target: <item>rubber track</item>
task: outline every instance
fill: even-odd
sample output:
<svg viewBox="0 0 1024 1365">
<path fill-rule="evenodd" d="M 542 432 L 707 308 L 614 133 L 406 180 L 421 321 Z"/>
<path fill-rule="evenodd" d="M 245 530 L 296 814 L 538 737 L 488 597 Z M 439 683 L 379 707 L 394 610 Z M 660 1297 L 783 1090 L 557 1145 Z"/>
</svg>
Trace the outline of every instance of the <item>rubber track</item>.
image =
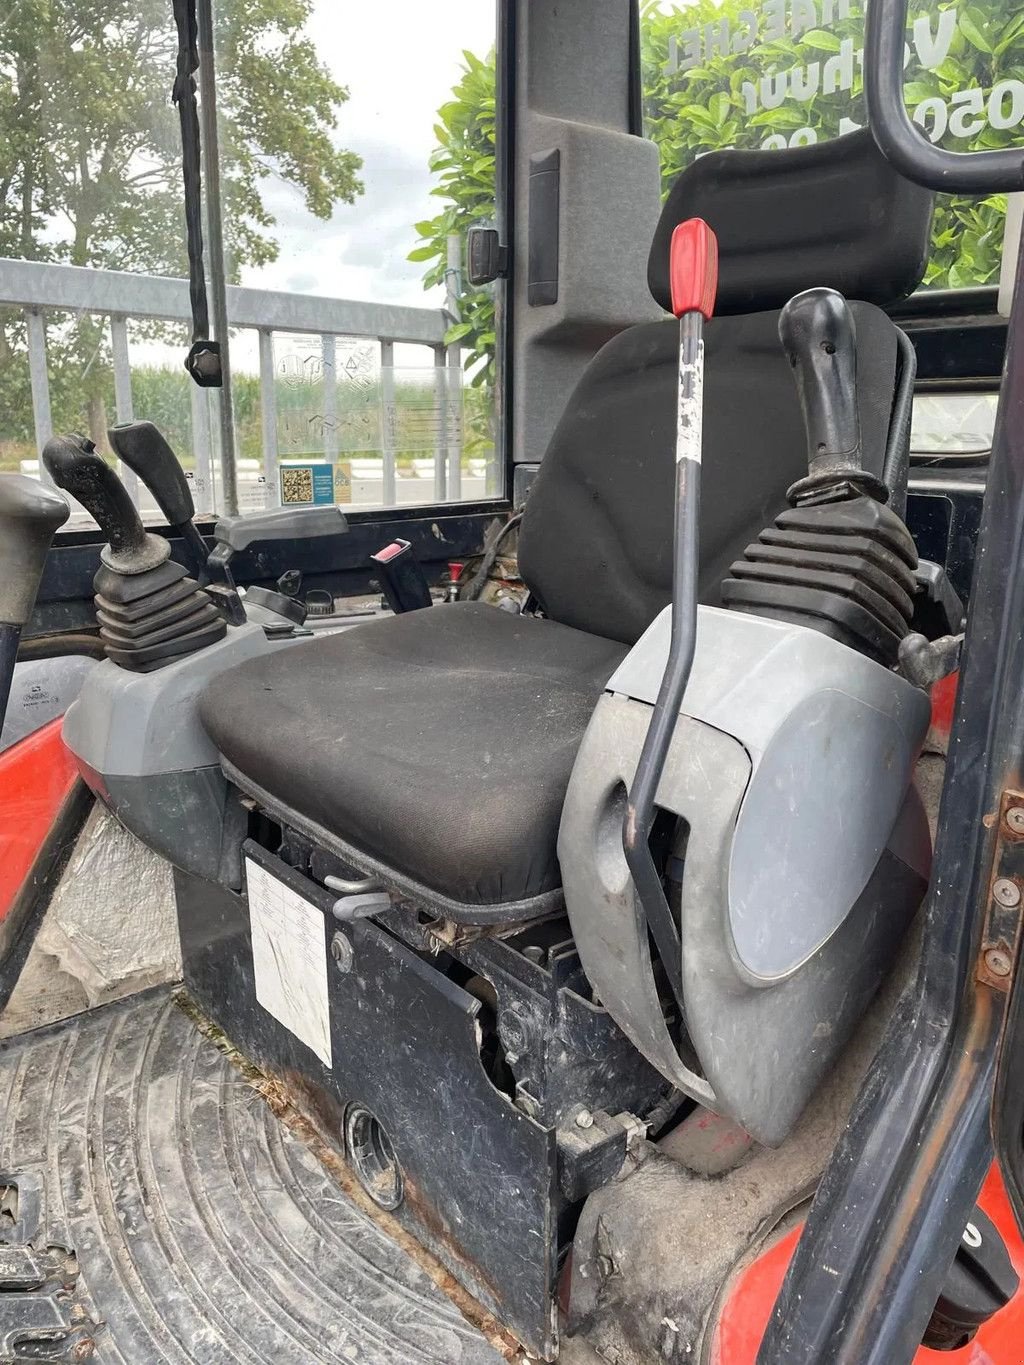
<svg viewBox="0 0 1024 1365">
<path fill-rule="evenodd" d="M 0 1170 L 39 1173 L 44 1184 L 46 1240 L 75 1250 L 81 1271 L 75 1294 L 98 1324 L 95 1359 L 108 1365 L 235 1365 L 308 1365 L 312 1362 L 379 1365 L 500 1365 L 501 1358 L 445 1298 L 422 1271 L 344 1196 L 312 1154 L 277 1121 L 263 1100 L 163 992 L 108 1007 L 12 1041 L 0 1050 Z"/>
</svg>

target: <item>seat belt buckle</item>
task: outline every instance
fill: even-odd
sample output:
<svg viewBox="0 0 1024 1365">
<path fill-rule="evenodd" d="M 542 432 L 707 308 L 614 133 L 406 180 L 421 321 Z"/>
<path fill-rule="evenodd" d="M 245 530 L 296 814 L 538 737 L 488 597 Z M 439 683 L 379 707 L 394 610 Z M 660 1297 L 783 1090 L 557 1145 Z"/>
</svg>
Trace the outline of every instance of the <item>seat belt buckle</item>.
<svg viewBox="0 0 1024 1365">
<path fill-rule="evenodd" d="M 377 570 L 377 579 L 381 590 L 391 609 L 397 614 L 432 606 L 433 601 L 424 571 L 416 559 L 409 541 L 397 539 L 369 557 Z"/>
</svg>

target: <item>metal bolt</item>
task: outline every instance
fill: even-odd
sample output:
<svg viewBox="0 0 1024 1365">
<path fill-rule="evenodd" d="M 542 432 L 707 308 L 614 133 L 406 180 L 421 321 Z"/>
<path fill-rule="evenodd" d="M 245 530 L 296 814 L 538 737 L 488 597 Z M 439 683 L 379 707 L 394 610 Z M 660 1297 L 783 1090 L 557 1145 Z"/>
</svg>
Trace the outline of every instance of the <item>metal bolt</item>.
<svg viewBox="0 0 1024 1365">
<path fill-rule="evenodd" d="M 1012 965 L 1009 955 L 1000 949 L 995 948 L 985 951 L 984 959 L 987 970 L 993 975 L 999 977 L 1007 977 L 1011 971 Z"/>
<path fill-rule="evenodd" d="M 1002 906 L 1008 908 L 1016 907 L 1020 903 L 1021 897 L 1021 891 L 1015 881 L 1005 877 L 996 879 L 993 885 L 992 892 L 994 899 Z"/>
<path fill-rule="evenodd" d="M 1005 816 L 1006 823 L 1013 832 L 1019 834 L 1024 834 L 1024 807 L 1015 806 L 1008 809 Z"/>
<path fill-rule="evenodd" d="M 511 1009 L 505 1009 L 500 1015 L 498 1021 L 498 1035 L 507 1057 L 512 1060 L 524 1055 L 528 1051 L 529 1043 L 527 1022 Z"/>
<path fill-rule="evenodd" d="M 538 1101 L 528 1092 L 523 1090 L 519 1090 L 515 1097 L 514 1103 L 523 1113 L 532 1118 L 536 1118 L 540 1111 L 540 1106 Z"/>
<path fill-rule="evenodd" d="M 345 974 L 349 972 L 353 964 L 354 954 L 352 944 L 346 935 L 336 931 L 332 938 L 330 948 L 332 957 L 340 973 Z"/>
<path fill-rule="evenodd" d="M 575 1122 L 576 1126 L 582 1129 L 588 1129 L 593 1126 L 594 1120 L 593 1114 L 588 1109 L 584 1108 L 579 1111 L 575 1118 Z"/>
</svg>

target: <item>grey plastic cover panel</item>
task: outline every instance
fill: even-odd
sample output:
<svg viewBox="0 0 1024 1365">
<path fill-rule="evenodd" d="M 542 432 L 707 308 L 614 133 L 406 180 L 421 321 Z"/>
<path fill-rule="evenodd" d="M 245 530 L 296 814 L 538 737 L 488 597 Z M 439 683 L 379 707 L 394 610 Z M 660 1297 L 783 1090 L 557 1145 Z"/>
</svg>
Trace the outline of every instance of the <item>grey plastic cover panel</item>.
<svg viewBox="0 0 1024 1365">
<path fill-rule="evenodd" d="M 239 627 L 229 627 L 225 639 L 150 674 L 134 673 L 106 660 L 96 666 L 64 719 L 64 742 L 83 763 L 102 776 L 143 776 L 219 765 L 219 754 L 199 723 L 198 700 L 208 683 L 224 671 L 260 653 L 302 642 L 270 641 L 261 627 L 248 623 Z"/>
<path fill-rule="evenodd" d="M 601 344 L 625 327 L 665 316 L 649 293 L 646 276 L 647 257 L 661 207 L 658 151 L 653 143 L 631 135 L 629 127 L 629 0 L 559 0 L 559 4 L 517 4 L 514 62 L 515 182 L 527 186 L 531 155 L 555 148 L 560 152 L 560 217 L 557 303 L 538 308 L 528 307 L 529 205 L 526 193 L 518 194 L 514 221 L 504 224 L 515 253 L 508 291 L 513 322 L 512 411 L 514 461 L 541 461 L 572 390 Z M 587 61 L 576 59 L 586 49 Z"/>
<path fill-rule="evenodd" d="M 737 821 L 729 870 L 729 915 L 735 949 L 743 967 L 764 981 L 783 977 L 805 961 L 833 933 L 866 886 L 896 820 L 916 754 L 912 738 L 892 716 L 832 687 L 804 700 L 781 723 L 758 764 Z M 883 780 L 890 771 L 897 780 Z"/>
<path fill-rule="evenodd" d="M 47 554 L 55 532 L 69 517 L 69 506 L 61 494 L 37 480 L 21 474 L 0 473 L 0 623 L 23 626 L 30 618 Z"/>
<path fill-rule="evenodd" d="M 825 688 L 835 688 L 888 710 L 895 704 L 907 733 L 915 733 L 931 712 L 927 696 L 900 676 L 842 644 L 811 628 L 704 605 L 698 607 L 697 639 L 694 662 L 682 706 L 683 712 L 736 736 L 756 759 L 766 750 L 782 719 L 803 701 Z M 609 680 L 606 690 L 654 704 L 667 660 L 672 610 L 667 606 L 654 620 Z"/>
<path fill-rule="evenodd" d="M 728 876 L 729 917 L 737 963 L 755 980 L 774 980 L 796 969 L 834 932 L 868 883 L 896 820 L 931 715 L 928 697 L 899 676 L 813 629 L 701 606 L 693 667 L 682 711 L 735 738 L 750 756 L 753 774 L 738 817 Z M 653 623 L 610 680 L 608 690 L 654 704 L 667 656 L 672 614 L 668 608 Z"/>
<path fill-rule="evenodd" d="M 679 912 L 686 1033 L 679 1049 L 668 1027 L 652 969 L 648 934 L 622 855 L 623 789 L 631 783 L 650 717 L 649 705 L 608 694 L 599 701 L 573 771 L 560 827 L 559 850 L 566 904 L 581 959 L 597 996 L 641 1053 L 677 1087 L 739 1123 L 759 1141 L 774 1146 L 783 1140 L 842 1047 L 891 965 L 926 886 L 930 851 L 927 822 L 916 791 L 894 776 L 903 801 L 889 847 L 882 852 L 862 893 L 846 908 L 836 929 L 811 957 L 778 982 L 758 981 L 737 959 L 729 919 L 729 865 L 737 819 L 752 773 L 749 758 L 735 739 L 682 715 L 658 792 L 658 805 L 679 815 L 688 827 L 674 851 L 684 861 Z"/>
<path fill-rule="evenodd" d="M 560 827 L 559 850 L 565 899 L 580 955 L 595 992 L 639 1050 L 675 1085 L 735 1120 L 770 1146 L 784 1138 L 884 977 L 927 884 L 930 848 L 926 818 L 910 781 L 930 716 L 929 700 L 905 680 L 813 630 L 710 608 L 700 608 L 694 667 L 657 794 L 658 806 L 681 817 L 675 852 L 683 867 L 678 896 L 685 1029 L 679 1046 L 666 1021 L 652 967 L 648 931 L 621 853 L 623 801 L 633 778 L 667 656 L 671 613 L 661 614 L 614 674 L 592 717 L 573 770 Z"/>
<path fill-rule="evenodd" d="M 236 552 L 242 552 L 254 543 L 296 539 L 301 540 L 341 534 L 347 532 L 348 524 L 344 513 L 335 505 L 320 507 L 296 508 L 280 508 L 244 516 L 222 518 L 216 524 L 213 537 L 217 543 L 227 545 Z"/>
<path fill-rule="evenodd" d="M 666 1024 L 652 969 L 648 926 L 635 897 L 621 842 L 626 790 L 632 784 L 651 709 L 624 698 L 605 695 L 599 701 L 574 766 L 560 825 L 558 851 L 566 903 L 582 963 L 604 1007 L 643 1055 L 675 1085 L 707 1105 L 716 1102 L 713 1088 L 681 1060 Z M 685 814 L 691 823 L 687 849 L 688 871 L 700 887 L 709 889 L 711 907 L 725 874 L 734 819 L 751 772 L 749 758 L 734 739 L 681 715 L 658 790 L 658 805 Z"/>
<path fill-rule="evenodd" d="M 84 655 L 69 655 L 54 658 L 23 661 L 15 666 L 9 703 L 0 734 L 0 752 L 4 751 L 42 726 L 62 715 L 78 696 L 85 679 L 97 665 L 97 660 Z"/>
</svg>

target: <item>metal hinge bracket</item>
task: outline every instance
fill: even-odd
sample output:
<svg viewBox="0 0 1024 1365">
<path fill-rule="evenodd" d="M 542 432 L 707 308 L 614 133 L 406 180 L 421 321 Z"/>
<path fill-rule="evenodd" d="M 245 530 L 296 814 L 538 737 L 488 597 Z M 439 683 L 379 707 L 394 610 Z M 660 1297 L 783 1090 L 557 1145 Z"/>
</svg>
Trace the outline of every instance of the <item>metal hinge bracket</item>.
<svg viewBox="0 0 1024 1365">
<path fill-rule="evenodd" d="M 988 901 L 977 970 L 978 979 L 1005 993 L 1009 990 L 1018 953 L 1024 904 L 1024 792 L 1006 789 L 1001 798 L 992 874 L 988 891 Z"/>
</svg>

